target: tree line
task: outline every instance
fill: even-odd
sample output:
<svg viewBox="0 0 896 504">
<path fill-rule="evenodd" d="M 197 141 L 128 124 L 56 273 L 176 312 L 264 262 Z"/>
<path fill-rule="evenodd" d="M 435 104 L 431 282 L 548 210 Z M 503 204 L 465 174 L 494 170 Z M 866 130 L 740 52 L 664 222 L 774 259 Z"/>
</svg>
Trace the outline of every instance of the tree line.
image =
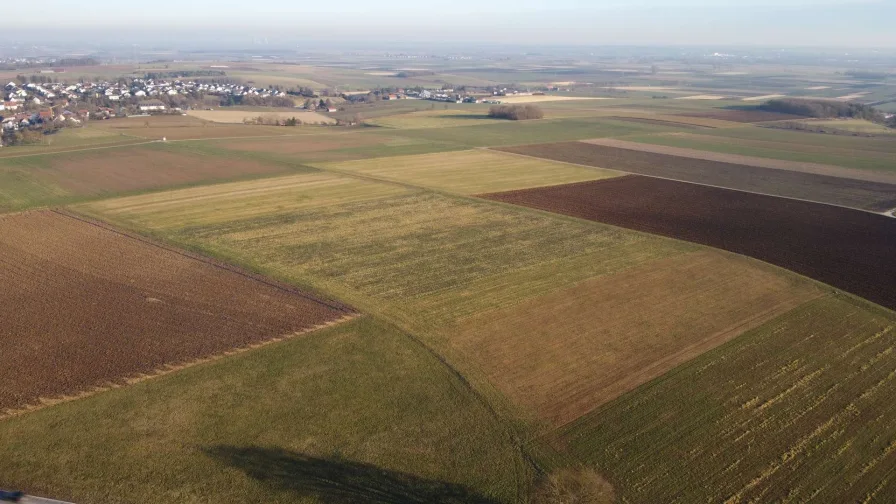
<svg viewBox="0 0 896 504">
<path fill-rule="evenodd" d="M 791 99 L 773 99 L 760 106 L 760 109 L 768 111 L 814 118 L 850 118 L 863 119 L 874 122 L 883 123 L 886 115 L 870 106 L 854 102 L 842 102 L 823 100 Z"/>
<path fill-rule="evenodd" d="M 491 107 L 488 115 L 492 118 L 514 120 L 524 120 L 541 119 L 544 117 L 544 113 L 539 107 L 531 105 L 497 105 Z"/>
</svg>

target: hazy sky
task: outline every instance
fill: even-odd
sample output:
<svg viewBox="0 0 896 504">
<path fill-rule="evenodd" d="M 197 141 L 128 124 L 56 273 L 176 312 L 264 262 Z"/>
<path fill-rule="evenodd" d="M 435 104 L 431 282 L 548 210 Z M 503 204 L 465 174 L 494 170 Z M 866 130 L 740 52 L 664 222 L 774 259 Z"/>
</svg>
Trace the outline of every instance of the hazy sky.
<svg viewBox="0 0 896 504">
<path fill-rule="evenodd" d="M 166 32 L 181 34 L 190 29 L 217 29 L 221 37 L 259 36 L 265 33 L 311 39 L 455 42 L 483 42 L 551 44 L 671 44 L 857 46 L 896 47 L 896 0 L 455 0 L 430 3 L 424 0 L 346 0 L 299 2 L 292 0 L 235 1 L 229 0 L 155 0 L 151 2 L 123 2 L 116 0 L 41 0 L 41 9 L 35 9 L 32 1 L 6 1 L 1 15 L 16 22 L 6 26 L 75 29 L 94 29 L 101 26 L 113 30 L 153 31 L 163 42 Z"/>
</svg>

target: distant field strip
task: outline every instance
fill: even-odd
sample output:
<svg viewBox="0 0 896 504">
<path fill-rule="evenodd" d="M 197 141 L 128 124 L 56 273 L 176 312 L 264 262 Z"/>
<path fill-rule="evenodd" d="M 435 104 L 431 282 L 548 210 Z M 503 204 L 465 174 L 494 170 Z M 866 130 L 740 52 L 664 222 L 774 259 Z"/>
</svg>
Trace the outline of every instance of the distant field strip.
<svg viewBox="0 0 896 504">
<path fill-rule="evenodd" d="M 344 317 L 350 310 L 305 295 L 292 288 L 261 281 L 202 260 L 156 246 L 103 227 L 48 211 L 0 216 L 0 315 L 4 322 L 0 328 L 0 351 L 5 363 L 0 368 L 0 412 L 33 406 L 42 400 L 74 395 L 180 364 L 299 332 Z"/>
<path fill-rule="evenodd" d="M 554 426 L 562 425 L 666 371 L 819 294 L 809 282 L 780 274 L 758 263 L 707 250 L 652 261 L 612 275 L 596 278 L 510 308 L 489 312 L 465 322 L 451 342 L 478 364 L 507 395 L 537 412 L 541 419 Z"/>
<path fill-rule="evenodd" d="M 896 443 L 896 403 L 891 399 L 896 393 L 896 322 L 894 315 L 861 302 L 830 295 L 797 308 L 720 347 L 706 353 L 575 422 L 558 435 L 557 444 L 564 446 L 581 462 L 595 464 L 611 479 L 622 502 L 690 503 L 695 502 L 888 502 L 896 492 Z"/>
<path fill-rule="evenodd" d="M 896 309 L 896 292 L 893 281 L 896 276 L 896 219 L 861 211 L 647 177 L 631 176 L 599 181 L 502 193 L 489 196 L 500 201 L 524 205 L 725 249 L 775 264 L 860 296 L 892 309 Z"/>
<path fill-rule="evenodd" d="M 676 156 L 582 142 L 568 142 L 555 144 L 531 145 L 501 148 L 502 151 L 638 174 L 754 192 L 827 203 L 880 212 L 896 207 L 896 184 L 889 184 L 821 175 Z"/>
<path fill-rule="evenodd" d="M 318 165 L 322 168 L 340 170 L 465 194 L 506 190 L 600 179 L 617 176 L 616 172 L 572 166 L 567 164 L 523 158 L 496 152 L 477 150 L 452 153 L 448 155 L 439 153 L 435 154 L 383 158 Z"/>
<path fill-rule="evenodd" d="M 693 149 L 665 146 L 607 138 L 588 140 L 584 141 L 585 143 L 658 154 L 724 163 L 792 171 L 843 178 L 847 178 L 889 184 L 896 184 L 896 172 L 890 173 L 875 171 L 851 169 L 839 166 L 814 163 L 779 160 L 760 157 L 720 153 Z"/>
</svg>

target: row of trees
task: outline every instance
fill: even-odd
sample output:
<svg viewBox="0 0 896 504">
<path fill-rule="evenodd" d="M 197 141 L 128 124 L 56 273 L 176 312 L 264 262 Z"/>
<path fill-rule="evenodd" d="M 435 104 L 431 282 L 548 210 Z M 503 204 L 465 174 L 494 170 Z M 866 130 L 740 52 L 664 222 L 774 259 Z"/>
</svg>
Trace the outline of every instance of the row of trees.
<svg viewBox="0 0 896 504">
<path fill-rule="evenodd" d="M 853 102 L 842 102 L 822 100 L 790 99 L 773 99 L 759 107 L 767 111 L 817 118 L 850 118 L 863 119 L 880 123 L 885 122 L 885 115 L 871 106 Z"/>
<path fill-rule="evenodd" d="M 545 116 L 543 112 L 539 107 L 532 105 L 497 105 L 491 107 L 488 115 L 493 118 L 515 120 L 524 120 L 541 119 Z"/>
</svg>

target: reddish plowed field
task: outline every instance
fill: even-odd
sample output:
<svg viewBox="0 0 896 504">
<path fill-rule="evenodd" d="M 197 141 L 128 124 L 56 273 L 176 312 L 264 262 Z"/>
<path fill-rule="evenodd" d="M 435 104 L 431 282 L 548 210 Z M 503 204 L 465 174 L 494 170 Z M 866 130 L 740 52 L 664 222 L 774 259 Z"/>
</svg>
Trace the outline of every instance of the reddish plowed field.
<svg viewBox="0 0 896 504">
<path fill-rule="evenodd" d="M 810 173 L 693 158 L 597 144 L 602 142 L 595 139 L 595 143 L 569 142 L 504 147 L 496 150 L 638 174 L 730 188 L 739 190 L 821 202 L 876 211 L 884 211 L 896 207 L 896 184 L 890 184 Z"/>
<path fill-rule="evenodd" d="M 0 216 L 0 339 L 0 413 L 35 405 L 39 399 L 71 395 L 124 380 L 291 334 L 338 319 L 350 313 L 349 309 L 224 265 L 117 232 L 105 226 L 49 211 Z"/>
<path fill-rule="evenodd" d="M 791 270 L 860 296 L 892 309 L 896 307 L 896 219 L 855 210 L 647 177 L 627 176 L 613 179 L 486 195 L 490 199 L 527 206 L 704 244 L 753 257 Z"/>
</svg>

